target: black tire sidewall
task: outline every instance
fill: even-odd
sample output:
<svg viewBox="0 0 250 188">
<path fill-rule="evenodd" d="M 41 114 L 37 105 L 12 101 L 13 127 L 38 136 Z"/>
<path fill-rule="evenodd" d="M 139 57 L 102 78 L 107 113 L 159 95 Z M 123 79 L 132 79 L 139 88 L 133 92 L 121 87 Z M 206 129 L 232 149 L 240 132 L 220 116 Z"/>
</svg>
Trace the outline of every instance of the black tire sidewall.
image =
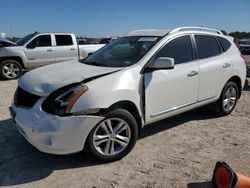
<svg viewBox="0 0 250 188">
<path fill-rule="evenodd" d="M 0 74 L 1 78 L 3 78 L 5 80 L 10 80 L 19 78 L 22 74 L 22 67 L 19 62 L 15 60 L 10 59 L 8 60 L 4 60 L 1 62 L 0 63 Z M 5 65 L 9 63 L 12 63 L 16 65 L 19 69 L 19 74 L 14 78 L 10 78 L 6 77 L 3 73 L 3 70 L 2 70 Z"/>
<path fill-rule="evenodd" d="M 122 109 L 115 109 L 105 114 L 105 118 L 94 127 L 89 134 L 87 140 L 86 139 L 85 149 L 93 160 L 100 162 L 111 162 L 116 161 L 122 158 L 128 154 L 133 148 L 137 140 L 138 134 L 138 127 L 136 121 L 132 115 L 127 111 Z M 129 125 L 131 132 L 131 137 L 130 142 L 126 148 L 120 153 L 116 155 L 112 156 L 106 156 L 101 154 L 97 151 L 96 150 L 92 142 L 94 133 L 97 127 L 104 121 L 109 118 L 119 118 L 123 120 Z"/>
<path fill-rule="evenodd" d="M 239 95 L 239 89 L 236 83 L 234 82 L 228 82 L 223 89 L 222 94 L 220 98 L 220 107 L 223 114 L 223 115 L 227 115 L 231 113 L 234 109 L 237 103 Z M 225 110 L 223 104 L 225 94 L 229 87 L 234 87 L 236 90 L 236 100 L 234 105 L 232 109 L 228 111 Z"/>
</svg>

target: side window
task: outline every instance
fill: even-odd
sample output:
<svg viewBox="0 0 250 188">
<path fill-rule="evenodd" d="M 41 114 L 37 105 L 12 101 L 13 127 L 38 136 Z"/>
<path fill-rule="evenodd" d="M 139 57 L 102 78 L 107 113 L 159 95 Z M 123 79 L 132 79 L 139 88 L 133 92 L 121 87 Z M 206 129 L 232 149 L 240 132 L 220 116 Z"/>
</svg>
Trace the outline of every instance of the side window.
<svg viewBox="0 0 250 188">
<path fill-rule="evenodd" d="M 51 42 L 51 36 L 49 35 L 42 35 L 40 36 L 39 36 L 32 40 L 27 46 L 27 48 L 43 47 L 48 47 L 52 45 Z"/>
<path fill-rule="evenodd" d="M 186 35 L 188 36 L 183 36 L 176 38 L 172 40 L 168 43 L 157 53 L 156 58 L 161 57 L 170 57 L 174 59 L 175 60 L 175 64 L 178 64 L 188 62 L 193 60 L 193 52 L 191 43 L 190 36 Z"/>
<path fill-rule="evenodd" d="M 56 41 L 57 46 L 66 46 L 73 45 L 73 43 L 71 35 L 55 35 Z"/>
<path fill-rule="evenodd" d="M 219 41 L 221 45 L 224 52 L 228 50 L 231 46 L 231 43 L 226 39 L 222 37 L 217 37 L 217 38 Z"/>
<path fill-rule="evenodd" d="M 215 37 L 211 36 L 201 35 L 195 35 L 196 45 L 197 43 L 198 53 L 199 59 L 213 57 L 211 56 L 215 56 L 221 53 L 219 45 Z"/>
</svg>

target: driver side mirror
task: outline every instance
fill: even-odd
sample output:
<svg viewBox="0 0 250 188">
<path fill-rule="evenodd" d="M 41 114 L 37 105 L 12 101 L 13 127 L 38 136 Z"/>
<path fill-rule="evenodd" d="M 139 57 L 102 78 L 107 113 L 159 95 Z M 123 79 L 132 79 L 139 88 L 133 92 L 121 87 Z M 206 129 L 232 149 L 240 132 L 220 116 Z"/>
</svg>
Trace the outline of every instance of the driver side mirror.
<svg viewBox="0 0 250 188">
<path fill-rule="evenodd" d="M 149 64 L 151 65 L 148 66 L 148 70 L 149 69 L 154 71 L 155 70 L 160 70 L 173 69 L 175 64 L 174 61 L 174 59 L 169 57 L 160 57 L 156 59 L 154 59 L 156 60 Z"/>
</svg>

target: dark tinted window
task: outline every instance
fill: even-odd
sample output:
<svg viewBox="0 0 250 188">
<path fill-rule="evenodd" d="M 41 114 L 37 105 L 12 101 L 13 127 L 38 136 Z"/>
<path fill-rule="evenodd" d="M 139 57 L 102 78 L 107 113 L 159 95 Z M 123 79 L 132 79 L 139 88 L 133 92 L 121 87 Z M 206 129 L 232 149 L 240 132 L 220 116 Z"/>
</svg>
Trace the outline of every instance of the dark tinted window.
<svg viewBox="0 0 250 188">
<path fill-rule="evenodd" d="M 38 47 L 44 47 L 51 46 L 51 36 L 49 35 L 42 35 L 35 38 L 35 39 L 30 42 L 30 43 L 26 46 L 31 48 Z"/>
<path fill-rule="evenodd" d="M 198 55 L 200 59 L 205 58 L 211 57 L 216 55 L 220 54 L 220 49 L 217 41 L 215 37 L 211 36 L 200 35 L 196 35 L 195 38 L 198 50 Z"/>
<path fill-rule="evenodd" d="M 73 45 L 73 43 L 71 35 L 55 35 L 56 41 L 57 46 L 64 46 Z"/>
<path fill-rule="evenodd" d="M 230 48 L 231 44 L 227 39 L 221 37 L 217 37 L 217 38 L 219 41 L 222 47 L 224 52 L 228 50 Z"/>
<path fill-rule="evenodd" d="M 191 61 L 193 60 L 193 53 L 192 48 L 191 41 L 189 36 L 182 36 L 175 39 L 174 39 L 168 43 L 160 50 L 156 56 L 156 58 L 161 57 L 170 57 L 174 59 L 175 60 L 175 64 L 178 64 Z"/>
</svg>

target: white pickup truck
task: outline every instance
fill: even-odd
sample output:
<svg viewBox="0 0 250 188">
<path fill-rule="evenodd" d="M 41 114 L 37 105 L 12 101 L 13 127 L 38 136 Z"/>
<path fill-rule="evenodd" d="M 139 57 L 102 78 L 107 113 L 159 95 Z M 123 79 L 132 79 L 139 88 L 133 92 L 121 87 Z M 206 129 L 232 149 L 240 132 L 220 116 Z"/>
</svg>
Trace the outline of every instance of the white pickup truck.
<svg viewBox="0 0 250 188">
<path fill-rule="evenodd" d="M 78 45 L 75 35 L 70 33 L 40 33 L 37 32 L 30 34 L 19 40 L 15 44 L 9 45 L 0 45 L 0 76 L 4 79 L 8 80 L 17 78 L 21 76 L 23 69 L 30 69 L 55 63 L 63 62 L 73 60 L 77 60 L 82 59 L 93 53 L 105 45 L 106 44 L 98 44 Z"/>
</svg>

